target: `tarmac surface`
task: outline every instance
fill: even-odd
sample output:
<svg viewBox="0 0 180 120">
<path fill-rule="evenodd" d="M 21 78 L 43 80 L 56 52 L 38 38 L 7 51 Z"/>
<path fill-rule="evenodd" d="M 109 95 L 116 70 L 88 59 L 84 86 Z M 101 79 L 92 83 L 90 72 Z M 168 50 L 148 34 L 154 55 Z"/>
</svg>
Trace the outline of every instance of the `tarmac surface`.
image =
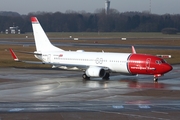
<svg viewBox="0 0 180 120">
<path fill-rule="evenodd" d="M 83 72 L 81 71 L 69 71 L 53 69 L 13 68 L 0 68 L 0 120 L 27 120 L 31 119 L 46 120 L 82 120 L 96 120 L 94 119 L 103 120 L 120 120 L 118 119 L 128 120 L 179 120 L 180 118 L 180 65 L 173 65 L 173 70 L 170 72 L 159 78 L 159 83 L 153 83 L 153 76 L 147 76 L 143 75 L 135 76 L 126 76 L 117 74 L 113 74 L 108 81 L 102 80 L 99 78 L 93 78 L 87 81 L 81 79 Z"/>
<path fill-rule="evenodd" d="M 71 46 L 78 47 L 88 47 L 97 48 L 95 47 L 101 48 L 105 48 L 103 47 L 108 48 L 131 48 L 132 44 L 107 44 L 91 43 L 93 44 L 87 43 L 66 43 L 52 42 L 53 45 L 60 47 L 64 46 L 69 47 L 73 47 Z M 17 39 L 13 38 L 15 39 L 10 39 L 0 38 L 0 45 L 18 45 L 29 46 L 33 46 L 35 45 L 34 41 L 32 42 L 30 42 L 26 41 L 23 39 L 24 41 L 18 41 L 16 40 L 21 40 L 22 39 L 19 38 Z M 175 50 L 179 50 L 180 48 L 180 46 L 172 46 L 152 45 L 154 46 L 150 45 L 134 45 L 135 47 L 141 49 L 139 48 L 146 49 L 159 49 L 163 50 L 162 49 L 166 50 L 168 49 Z M 61 38 L 56 38 L 59 39 L 63 39 Z M 135 40 L 137 39 L 132 39 Z M 151 39 L 153 39 L 152 37 Z M 89 38 L 88 40 L 90 40 Z M 94 40 L 93 38 L 92 40 Z M 110 38 L 109 40 L 111 40 Z"/>
</svg>

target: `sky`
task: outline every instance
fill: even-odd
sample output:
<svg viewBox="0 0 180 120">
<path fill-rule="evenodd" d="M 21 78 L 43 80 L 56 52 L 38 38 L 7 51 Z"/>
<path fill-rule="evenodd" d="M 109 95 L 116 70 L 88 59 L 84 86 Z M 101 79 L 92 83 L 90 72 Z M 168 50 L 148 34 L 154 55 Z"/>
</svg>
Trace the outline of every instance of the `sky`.
<svg viewBox="0 0 180 120">
<path fill-rule="evenodd" d="M 0 0 L 0 11 L 10 11 L 17 12 L 20 14 L 27 14 L 31 12 L 43 11 L 46 12 L 58 12 L 56 11 L 63 12 L 63 13 L 69 10 L 78 11 L 76 12 L 84 11 L 88 12 L 93 13 L 98 9 L 104 8 L 105 0 Z M 110 8 L 118 10 L 119 12 L 136 11 L 140 12 L 150 10 L 150 1 L 151 1 L 151 13 L 158 14 L 180 14 L 180 0 L 115 0 L 110 0 L 111 2 Z"/>
</svg>

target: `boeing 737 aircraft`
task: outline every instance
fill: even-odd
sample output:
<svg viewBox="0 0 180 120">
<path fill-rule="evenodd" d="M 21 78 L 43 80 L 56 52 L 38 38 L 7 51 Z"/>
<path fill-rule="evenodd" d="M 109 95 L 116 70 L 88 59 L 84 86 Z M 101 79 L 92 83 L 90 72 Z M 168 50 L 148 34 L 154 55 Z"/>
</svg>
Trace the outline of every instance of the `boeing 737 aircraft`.
<svg viewBox="0 0 180 120">
<path fill-rule="evenodd" d="M 119 53 L 97 52 L 86 52 L 82 50 L 72 51 L 63 51 L 65 50 L 59 48 L 52 45 L 41 26 L 37 18 L 36 17 L 32 17 L 31 19 L 33 30 L 36 48 L 36 51 L 33 53 L 37 59 L 41 60 L 42 62 L 23 61 L 19 60 L 11 48 L 10 51 L 14 60 L 23 62 L 28 63 L 50 64 L 54 67 L 63 68 L 67 69 L 70 68 L 76 68 L 84 71 L 84 74 L 82 75 L 83 79 L 90 79 L 90 77 L 100 77 L 104 79 L 109 79 L 110 75 L 110 73 L 116 72 L 122 74 L 133 75 L 142 74 L 149 75 L 153 75 L 154 77 L 154 81 L 157 82 L 159 77 L 172 70 L 172 66 L 164 61 L 162 58 L 156 56 L 144 54 L 137 54 L 133 46 L 132 47 L 132 53 Z"/>
</svg>

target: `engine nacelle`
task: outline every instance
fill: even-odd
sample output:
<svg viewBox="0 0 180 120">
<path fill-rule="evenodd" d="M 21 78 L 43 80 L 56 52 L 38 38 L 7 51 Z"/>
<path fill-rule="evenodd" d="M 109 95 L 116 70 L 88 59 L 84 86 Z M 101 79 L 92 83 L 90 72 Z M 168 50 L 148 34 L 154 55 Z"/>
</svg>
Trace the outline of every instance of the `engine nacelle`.
<svg viewBox="0 0 180 120">
<path fill-rule="evenodd" d="M 83 50 L 78 50 L 75 52 L 86 52 Z"/>
<path fill-rule="evenodd" d="M 106 73 L 106 72 L 103 68 L 99 67 L 91 67 L 89 68 L 85 71 L 85 72 L 88 77 L 104 77 Z"/>
</svg>

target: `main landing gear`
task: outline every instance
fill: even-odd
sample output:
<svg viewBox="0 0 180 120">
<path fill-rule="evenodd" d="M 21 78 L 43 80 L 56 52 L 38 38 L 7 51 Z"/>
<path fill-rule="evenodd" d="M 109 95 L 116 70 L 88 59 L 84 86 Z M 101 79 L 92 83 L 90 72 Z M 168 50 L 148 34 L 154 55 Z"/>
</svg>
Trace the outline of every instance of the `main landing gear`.
<svg viewBox="0 0 180 120">
<path fill-rule="evenodd" d="M 89 80 L 91 78 L 89 77 L 85 74 L 83 74 L 82 77 L 84 80 Z"/>
<path fill-rule="evenodd" d="M 102 79 L 105 80 L 109 80 L 110 75 L 107 71 L 105 75 Z"/>
</svg>

